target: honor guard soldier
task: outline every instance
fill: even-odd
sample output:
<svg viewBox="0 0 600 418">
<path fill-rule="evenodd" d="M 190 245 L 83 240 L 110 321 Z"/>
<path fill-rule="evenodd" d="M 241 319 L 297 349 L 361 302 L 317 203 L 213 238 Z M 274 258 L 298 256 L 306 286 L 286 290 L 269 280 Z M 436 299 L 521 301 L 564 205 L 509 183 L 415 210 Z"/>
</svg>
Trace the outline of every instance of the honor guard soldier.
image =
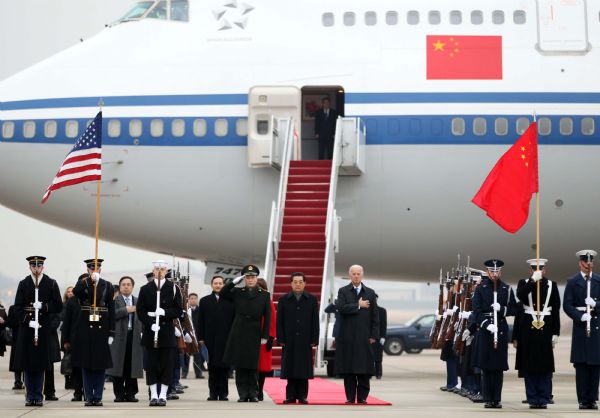
<svg viewBox="0 0 600 418">
<path fill-rule="evenodd" d="M 145 347 L 144 366 L 146 373 L 146 382 L 150 390 L 150 406 L 166 406 L 168 386 L 172 383 L 177 345 L 173 320 L 180 317 L 182 310 L 182 298 L 180 290 L 173 282 L 166 279 L 168 263 L 160 260 L 153 262 L 152 277 L 148 283 L 141 287 L 136 306 L 136 312 L 143 325 L 143 330 L 141 344 Z"/>
<path fill-rule="evenodd" d="M 600 296 L 600 276 L 593 272 L 593 265 L 597 252 L 593 250 L 583 250 L 576 253 L 579 259 L 579 272 L 569 279 L 565 289 L 563 307 L 567 315 L 573 320 L 571 353 L 570 360 L 574 366 L 576 373 L 576 388 L 579 405 L 579 409 L 598 409 L 597 403 L 600 374 L 600 322 L 598 318 L 598 311 L 596 305 Z"/>
<path fill-rule="evenodd" d="M 105 371 L 113 366 L 109 345 L 113 342 L 115 325 L 113 285 L 100 277 L 103 259 L 88 259 L 84 261 L 87 268 L 88 274 L 77 283 L 73 290 L 74 297 L 78 299 L 81 307 L 72 344 L 72 366 L 81 368 L 82 372 L 84 391 L 86 401 L 85 406 L 102 406 L 102 400 L 105 377 Z"/>
<path fill-rule="evenodd" d="M 15 316 L 18 322 L 18 336 L 15 347 L 15 369 L 24 372 L 24 378 L 26 390 L 26 406 L 43 406 L 42 391 L 45 371 L 53 366 L 49 345 L 51 336 L 50 315 L 61 313 L 62 305 L 60 292 L 56 281 L 52 279 L 43 273 L 45 257 L 39 256 L 26 257 L 32 274 L 21 280 L 18 286 L 14 304 Z"/>
<path fill-rule="evenodd" d="M 517 309 L 515 297 L 511 286 L 501 281 L 501 269 L 504 264 L 503 260 L 493 259 L 485 262 L 489 277 L 483 279 L 481 283 L 476 289 L 473 298 L 473 313 L 480 329 L 477 350 L 477 358 L 476 365 L 482 370 L 482 391 L 485 408 L 502 408 L 501 397 L 503 382 L 503 372 L 508 370 L 508 325 L 505 317 L 514 315 Z"/>
<path fill-rule="evenodd" d="M 227 282 L 220 292 L 220 296 L 233 302 L 235 310 L 235 316 L 226 346 L 223 362 L 234 365 L 236 370 L 235 377 L 239 397 L 238 402 L 258 402 L 258 370 L 260 346 L 267 343 L 271 326 L 270 294 L 257 286 L 257 278 L 260 270 L 254 265 L 247 265 L 242 270 L 242 276 Z M 235 286 L 243 281 L 244 287 L 240 288 Z"/>
<path fill-rule="evenodd" d="M 517 368 L 523 376 L 525 381 L 527 400 L 531 409 L 546 409 L 551 397 L 552 388 L 551 384 L 552 374 L 555 370 L 553 350 L 560 334 L 560 297 L 557 285 L 546 277 L 546 259 L 539 259 L 539 271 L 537 259 L 526 260 L 530 267 L 530 277 L 519 281 L 517 289 L 517 297 L 523 305 L 524 313 L 519 326 L 514 329 L 513 333 L 519 334 L 512 337 L 517 340 L 518 361 Z"/>
</svg>

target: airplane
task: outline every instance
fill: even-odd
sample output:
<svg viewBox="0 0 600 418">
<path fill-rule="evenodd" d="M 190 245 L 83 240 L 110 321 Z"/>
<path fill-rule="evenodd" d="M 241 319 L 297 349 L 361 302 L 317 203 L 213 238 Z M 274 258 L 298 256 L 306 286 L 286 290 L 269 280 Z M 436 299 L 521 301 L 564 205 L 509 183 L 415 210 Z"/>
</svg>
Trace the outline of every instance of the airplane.
<svg viewBox="0 0 600 418">
<path fill-rule="evenodd" d="M 340 231 L 334 273 L 345 275 L 350 264 L 363 264 L 367 278 L 435 282 L 440 266 L 452 266 L 459 252 L 476 267 L 490 257 L 506 260 L 505 276 L 515 280 L 527 273 L 524 260 L 535 256 L 535 221 L 532 210 L 527 226 L 513 236 L 503 231 L 470 202 L 493 165 L 537 115 L 539 139 L 542 257 L 550 259 L 551 276 L 562 279 L 576 271 L 576 250 L 600 247 L 597 216 L 600 133 L 600 87 L 599 78 L 600 3 L 583 0 L 398 1 L 314 0 L 148 0 L 139 2 L 125 15 L 94 36 L 0 82 L 0 203 L 25 215 L 83 234 L 94 236 L 95 184 L 89 183 L 57 191 L 44 206 L 39 201 L 64 157 L 102 104 L 104 120 L 101 238 L 124 245 L 217 263 L 263 263 L 270 234 L 272 202 L 277 201 L 282 170 L 274 168 L 272 151 L 280 118 L 292 118 L 296 149 L 292 159 L 315 160 L 317 145 L 314 135 L 314 112 L 326 96 L 345 120 L 364 134 L 363 143 L 357 143 L 353 175 L 338 177 L 335 201 Z"/>
</svg>

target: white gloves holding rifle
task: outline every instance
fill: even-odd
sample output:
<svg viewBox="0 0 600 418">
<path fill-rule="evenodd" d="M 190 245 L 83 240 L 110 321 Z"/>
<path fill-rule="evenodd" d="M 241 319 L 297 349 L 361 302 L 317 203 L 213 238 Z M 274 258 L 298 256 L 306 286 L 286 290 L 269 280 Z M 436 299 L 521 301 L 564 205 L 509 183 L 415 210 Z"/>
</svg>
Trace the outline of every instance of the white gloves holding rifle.
<svg viewBox="0 0 600 418">
<path fill-rule="evenodd" d="M 185 333 L 184 336 L 184 342 L 187 343 L 192 343 L 193 339 L 192 338 L 189 334 L 190 333 Z"/>
<path fill-rule="evenodd" d="M 591 306 L 589 307 L 594 308 L 596 305 L 596 301 L 591 297 L 587 297 L 585 300 L 585 304 Z"/>
<path fill-rule="evenodd" d="M 115 339 L 111 336 L 109 336 L 108 340 L 108 344 L 111 345 L 112 345 L 112 344 L 114 340 Z"/>
<path fill-rule="evenodd" d="M 534 282 L 537 282 L 542 279 L 542 272 L 541 270 L 535 270 L 532 276 L 533 281 L 534 279 Z"/>
<path fill-rule="evenodd" d="M 160 326 L 156 324 L 152 324 L 151 326 L 151 330 L 154 332 L 158 332 L 160 330 Z"/>
<path fill-rule="evenodd" d="M 38 301 L 33 303 L 33 308 L 38 310 L 42 309 L 42 303 Z"/>
<path fill-rule="evenodd" d="M 586 321 L 591 320 L 591 315 L 587 313 L 583 313 L 585 314 L 582 314 L 581 321 L 584 322 L 588 322 Z"/>
<path fill-rule="evenodd" d="M 174 329 L 175 331 L 175 335 L 177 338 L 181 337 L 182 334 L 181 333 L 179 329 L 180 328 L 175 327 Z"/>
<path fill-rule="evenodd" d="M 491 306 L 494 311 L 500 311 L 501 307 L 499 303 L 495 302 L 497 303 L 492 303 L 492 305 Z"/>
<path fill-rule="evenodd" d="M 29 327 L 35 329 L 39 329 L 40 327 L 39 323 L 36 321 L 29 321 Z"/>
<path fill-rule="evenodd" d="M 91 278 L 93 282 L 97 282 L 100 278 L 100 274 L 97 272 L 93 272 L 91 276 Z"/>
<path fill-rule="evenodd" d="M 490 324 L 485 328 L 491 333 L 496 333 L 498 331 L 498 327 L 494 324 Z"/>
<path fill-rule="evenodd" d="M 462 337 L 462 341 L 466 341 L 467 339 L 470 335 L 470 331 L 467 329 L 466 328 L 463 332 Z"/>
<path fill-rule="evenodd" d="M 165 312 L 163 308 L 159 307 L 158 307 L 155 312 L 148 312 L 148 314 L 150 317 L 163 316 L 165 315 Z"/>
</svg>

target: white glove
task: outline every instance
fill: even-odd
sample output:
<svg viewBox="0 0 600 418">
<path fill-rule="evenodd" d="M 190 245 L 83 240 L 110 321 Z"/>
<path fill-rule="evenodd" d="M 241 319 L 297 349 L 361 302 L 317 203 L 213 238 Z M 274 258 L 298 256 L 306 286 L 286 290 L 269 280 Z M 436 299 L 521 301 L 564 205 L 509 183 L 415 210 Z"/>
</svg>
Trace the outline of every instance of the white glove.
<svg viewBox="0 0 600 418">
<path fill-rule="evenodd" d="M 185 343 L 192 343 L 192 337 L 188 334 L 190 333 L 185 333 L 184 338 Z"/>
<path fill-rule="evenodd" d="M 456 312 L 459 308 L 458 304 L 457 306 L 456 304 L 452 309 L 452 313 Z"/>
<path fill-rule="evenodd" d="M 268 343 L 267 342 L 267 339 L 262 338 L 260 341 L 261 345 L 264 344 Z"/>
<path fill-rule="evenodd" d="M 115 339 L 111 336 L 109 336 L 108 339 L 108 344 L 111 345 L 112 345 L 112 344 L 114 340 Z"/>
<path fill-rule="evenodd" d="M 588 305 L 593 308 L 594 307 L 596 306 L 596 301 L 591 297 L 587 297 L 585 300 L 585 304 Z"/>
<path fill-rule="evenodd" d="M 155 312 L 155 316 L 165 316 L 165 310 L 162 308 L 161 307 L 157 307 Z"/>
<path fill-rule="evenodd" d="M 176 327 L 174 327 L 175 335 L 177 338 L 181 337 L 181 333 L 179 329 Z"/>
<path fill-rule="evenodd" d="M 244 278 L 246 276 L 240 276 L 234 279 L 233 280 L 233 284 L 236 285 L 241 282 Z"/>
<path fill-rule="evenodd" d="M 38 301 L 33 303 L 33 308 L 39 310 L 42 308 L 42 303 Z"/>
<path fill-rule="evenodd" d="M 100 274 L 97 272 L 93 272 L 95 273 L 92 273 L 91 277 L 93 282 L 97 282 L 100 278 Z"/>
<path fill-rule="evenodd" d="M 469 319 L 471 312 L 467 312 L 469 311 L 465 312 L 462 312 L 461 314 L 461 318 L 467 320 Z"/>
<path fill-rule="evenodd" d="M 494 311 L 500 311 L 500 304 L 496 302 L 491 305 L 490 305 Z"/>
<path fill-rule="evenodd" d="M 384 345 L 385 341 L 385 338 L 381 337 L 383 338 L 380 338 L 379 343 L 380 341 L 380 345 Z"/>
<path fill-rule="evenodd" d="M 34 329 L 39 328 L 40 328 L 40 326 L 38 322 L 36 321 L 29 321 L 29 327 Z"/>
<path fill-rule="evenodd" d="M 466 341 L 466 345 L 469 346 L 470 346 L 474 338 L 474 336 L 469 336 Z"/>
<path fill-rule="evenodd" d="M 542 272 L 541 270 L 535 270 L 532 276 L 533 281 L 534 279 L 534 282 L 537 282 L 542 279 Z"/>
<path fill-rule="evenodd" d="M 486 327 L 486 329 L 491 333 L 496 333 L 498 331 L 498 327 L 494 324 L 491 324 Z"/>
<path fill-rule="evenodd" d="M 470 331 L 468 329 L 464 330 L 464 331 L 462 335 L 462 341 L 466 341 L 467 339 L 470 335 Z"/>
<path fill-rule="evenodd" d="M 588 322 L 586 321 L 591 320 L 591 315 L 586 312 L 582 315 L 581 320 L 583 322 Z"/>
<path fill-rule="evenodd" d="M 557 335 L 553 335 L 552 338 L 552 347 L 555 348 L 556 344 L 557 344 L 559 336 Z"/>
<path fill-rule="evenodd" d="M 154 332 L 156 332 L 160 330 L 160 326 L 156 324 L 152 324 L 151 326 L 151 330 Z"/>
</svg>

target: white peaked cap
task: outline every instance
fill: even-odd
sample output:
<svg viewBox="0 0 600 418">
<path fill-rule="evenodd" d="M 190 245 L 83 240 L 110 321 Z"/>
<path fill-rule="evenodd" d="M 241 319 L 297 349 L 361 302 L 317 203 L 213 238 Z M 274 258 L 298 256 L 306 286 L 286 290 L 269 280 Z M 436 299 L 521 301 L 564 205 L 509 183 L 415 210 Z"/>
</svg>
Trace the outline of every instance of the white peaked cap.
<svg viewBox="0 0 600 418">
<path fill-rule="evenodd" d="M 597 252 L 593 250 L 588 249 L 586 250 L 582 250 L 577 252 L 576 255 L 578 257 L 583 257 L 581 256 L 587 257 L 588 255 L 592 257 L 596 257 L 597 256 Z"/>
<path fill-rule="evenodd" d="M 163 260 L 157 260 L 152 262 L 153 266 L 153 267 L 158 268 L 168 268 L 169 265 L 168 262 L 167 262 Z"/>
<path fill-rule="evenodd" d="M 536 259 L 530 259 L 525 262 L 528 264 L 532 267 L 533 267 L 537 268 L 538 262 L 538 260 Z M 548 262 L 548 259 L 544 259 L 540 258 L 539 261 L 539 265 L 540 267 L 544 267 Z"/>
</svg>

